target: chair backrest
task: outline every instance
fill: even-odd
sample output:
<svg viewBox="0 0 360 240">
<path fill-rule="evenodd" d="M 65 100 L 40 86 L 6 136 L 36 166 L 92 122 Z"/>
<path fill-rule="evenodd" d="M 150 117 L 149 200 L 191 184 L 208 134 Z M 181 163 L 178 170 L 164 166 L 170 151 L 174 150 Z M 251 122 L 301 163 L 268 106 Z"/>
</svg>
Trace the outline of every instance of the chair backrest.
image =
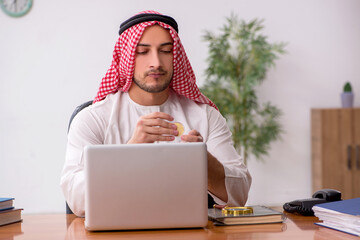
<svg viewBox="0 0 360 240">
<path fill-rule="evenodd" d="M 89 100 L 91 101 L 88 101 L 76 107 L 70 118 L 68 128 L 68 132 L 69 130 L 69 129 L 71 125 L 71 123 L 73 119 L 80 111 L 89 106 L 93 103 L 93 100 Z"/>
<path fill-rule="evenodd" d="M 88 101 L 76 107 L 76 108 L 70 118 L 69 124 L 68 127 L 68 132 L 70 127 L 70 126 L 73 119 L 80 111 L 89 106 L 93 103 L 92 99 L 91 101 Z M 214 199 L 208 194 L 208 208 L 212 208 L 215 203 Z M 72 210 L 71 210 L 66 201 L 66 214 L 73 214 Z"/>
<path fill-rule="evenodd" d="M 80 111 L 89 106 L 93 103 L 93 100 L 89 100 L 91 101 L 88 101 L 76 107 L 70 118 L 68 127 L 68 131 L 69 131 L 71 124 L 71 123 L 74 118 Z M 73 214 L 72 210 L 70 208 L 67 203 L 66 201 L 66 214 Z"/>
</svg>

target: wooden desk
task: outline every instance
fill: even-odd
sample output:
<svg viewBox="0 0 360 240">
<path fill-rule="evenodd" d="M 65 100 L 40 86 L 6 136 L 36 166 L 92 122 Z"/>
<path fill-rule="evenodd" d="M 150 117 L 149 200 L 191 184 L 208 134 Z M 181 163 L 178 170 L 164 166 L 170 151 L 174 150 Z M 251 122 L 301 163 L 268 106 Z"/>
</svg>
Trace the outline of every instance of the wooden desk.
<svg viewBox="0 0 360 240">
<path fill-rule="evenodd" d="M 254 239 L 265 240 L 269 239 L 284 240 L 329 240 L 327 239 L 336 240 L 359 240 L 359 238 L 354 236 L 333 230 L 318 226 L 313 223 L 317 221 L 317 217 L 306 217 L 285 213 L 287 219 L 281 224 L 245 225 L 247 226 L 214 226 L 210 221 L 205 229 L 198 229 L 168 230 L 129 231 L 95 232 L 89 232 L 84 229 L 84 218 L 78 218 L 71 214 L 45 215 L 23 215 L 23 222 L 8 225 L 0 227 L 0 239 L 13 239 L 17 240 L 26 239 L 34 239 L 38 240 L 45 239 L 69 239 L 130 239 L 134 240 L 139 239 L 152 239 L 156 240 L 181 239 L 202 240 L 209 239 L 213 240 L 232 239 Z"/>
</svg>

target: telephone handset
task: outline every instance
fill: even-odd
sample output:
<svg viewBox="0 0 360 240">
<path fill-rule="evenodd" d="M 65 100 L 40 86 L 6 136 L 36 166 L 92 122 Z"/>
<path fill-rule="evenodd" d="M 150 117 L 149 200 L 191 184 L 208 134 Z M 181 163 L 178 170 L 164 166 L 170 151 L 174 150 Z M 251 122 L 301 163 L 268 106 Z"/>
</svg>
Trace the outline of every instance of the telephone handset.
<svg viewBox="0 0 360 240">
<path fill-rule="evenodd" d="M 316 192 L 312 195 L 312 197 L 313 198 L 296 200 L 288 203 L 283 204 L 283 209 L 288 212 L 292 213 L 296 212 L 302 215 L 307 216 L 313 216 L 314 214 L 312 207 L 317 204 L 341 200 L 341 192 L 338 191 L 333 189 L 323 189 Z"/>
</svg>

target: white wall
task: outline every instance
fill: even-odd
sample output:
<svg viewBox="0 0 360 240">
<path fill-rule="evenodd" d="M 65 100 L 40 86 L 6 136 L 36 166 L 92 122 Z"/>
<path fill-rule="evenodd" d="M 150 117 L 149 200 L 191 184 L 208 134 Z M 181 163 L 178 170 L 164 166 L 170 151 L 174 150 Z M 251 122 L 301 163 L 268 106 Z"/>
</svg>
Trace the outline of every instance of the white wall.
<svg viewBox="0 0 360 240">
<path fill-rule="evenodd" d="M 16 197 L 16 206 L 25 208 L 24 214 L 39 213 L 63 212 L 65 208 L 62 194 L 59 187 L 60 174 L 64 160 L 68 120 L 75 106 L 94 97 L 101 79 L 110 65 L 118 28 L 121 22 L 139 11 L 153 9 L 172 16 L 178 21 L 181 38 L 196 74 L 200 86 L 203 82 L 206 65 L 207 47 L 201 38 L 205 30 L 215 31 L 224 24 L 224 20 L 232 11 L 245 20 L 256 18 L 265 18 L 265 32 L 271 41 L 288 41 L 287 54 L 278 59 L 276 68 L 270 71 L 266 80 L 259 90 L 260 101 L 270 101 L 283 110 L 282 123 L 286 132 L 283 136 L 283 140 L 273 143 L 269 156 L 261 163 L 251 158 L 248 165 L 253 177 L 253 183 L 248 204 L 282 205 L 285 201 L 311 196 L 310 109 L 314 107 L 340 107 L 340 91 L 345 81 L 351 81 L 356 94 L 355 105 L 360 106 L 360 11 L 360 1 L 356 0 L 246 0 L 198 1 L 182 0 L 181 4 L 167 0 L 118 1 L 112 0 L 103 1 L 85 0 L 72 1 L 34 0 L 33 8 L 27 16 L 18 19 L 10 18 L 0 11 L 0 184 L 0 196 Z"/>
</svg>

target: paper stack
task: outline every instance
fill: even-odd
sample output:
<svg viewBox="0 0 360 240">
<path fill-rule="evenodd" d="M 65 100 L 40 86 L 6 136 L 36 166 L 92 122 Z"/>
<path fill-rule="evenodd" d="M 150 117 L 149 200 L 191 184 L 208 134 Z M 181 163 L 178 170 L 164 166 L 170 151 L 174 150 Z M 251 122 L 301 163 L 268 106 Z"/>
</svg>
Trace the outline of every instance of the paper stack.
<svg viewBox="0 0 360 240">
<path fill-rule="evenodd" d="M 344 200 L 342 201 L 330 202 L 316 205 L 312 208 L 316 217 L 317 217 L 324 222 L 315 224 L 330 228 L 357 236 L 360 236 L 360 198 L 356 198 L 354 199 Z"/>
</svg>

